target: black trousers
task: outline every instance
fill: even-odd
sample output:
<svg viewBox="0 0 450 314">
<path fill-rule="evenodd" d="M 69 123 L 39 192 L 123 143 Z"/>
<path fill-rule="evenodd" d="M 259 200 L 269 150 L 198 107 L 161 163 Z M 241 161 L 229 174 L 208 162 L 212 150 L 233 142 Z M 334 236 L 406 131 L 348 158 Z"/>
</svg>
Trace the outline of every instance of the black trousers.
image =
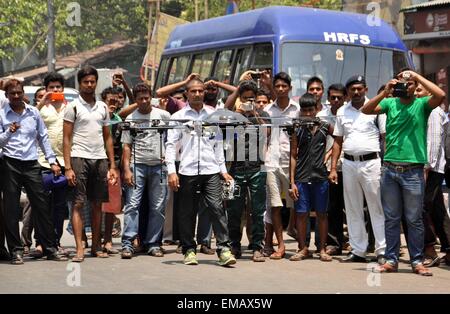
<svg viewBox="0 0 450 314">
<path fill-rule="evenodd" d="M 180 175 L 180 194 L 178 216 L 177 214 L 178 225 L 183 255 L 190 249 L 196 250 L 197 244 L 194 238 L 195 230 L 195 225 L 197 213 L 202 197 L 206 204 L 216 238 L 217 242 L 217 252 L 219 256 L 222 249 L 230 247 L 226 213 L 223 206 L 222 197 L 222 187 L 219 174 L 208 175 L 188 176 Z"/>
<path fill-rule="evenodd" d="M 55 233 L 52 220 L 52 216 L 50 207 L 48 203 L 48 198 L 44 190 L 41 172 L 41 167 L 37 161 L 24 161 L 4 156 L 4 180 L 5 180 L 3 200 L 6 238 L 10 253 L 23 252 L 23 246 L 20 238 L 19 229 L 19 221 L 22 215 L 22 211 L 20 207 L 20 192 L 23 185 L 30 201 L 32 209 L 32 221 L 35 228 L 36 238 L 43 247 L 45 256 L 57 252 L 55 240 Z"/>
<path fill-rule="evenodd" d="M 450 252 L 450 220 L 447 213 L 443 198 L 442 185 L 444 178 L 444 174 L 432 171 L 430 171 L 426 182 L 424 201 L 424 215 L 425 237 L 425 246 L 436 244 L 436 236 L 439 237 L 442 252 Z"/>
<path fill-rule="evenodd" d="M 338 246 L 341 250 L 343 245 L 344 239 L 343 227 L 344 219 L 344 210 L 345 206 L 344 204 L 343 183 L 342 172 L 338 170 L 338 184 L 329 184 L 329 194 L 328 217 L 328 231 L 327 244 L 329 245 Z"/>
<path fill-rule="evenodd" d="M 3 192 L 3 189 L 6 179 L 4 176 L 4 162 L 2 158 L 0 158 L 0 174 L 2 174 L 2 178 L 0 181 L 0 250 L 4 250 L 5 240 L 4 220 L 3 209 L 3 200 L 2 196 Z"/>
</svg>

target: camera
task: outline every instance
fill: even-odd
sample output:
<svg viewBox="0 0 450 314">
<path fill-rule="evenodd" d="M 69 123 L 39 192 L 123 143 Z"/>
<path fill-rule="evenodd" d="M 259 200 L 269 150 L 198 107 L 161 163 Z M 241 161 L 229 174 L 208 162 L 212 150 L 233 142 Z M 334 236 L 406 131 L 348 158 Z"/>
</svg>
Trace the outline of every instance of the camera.
<svg viewBox="0 0 450 314">
<path fill-rule="evenodd" d="M 263 73 L 262 71 L 257 70 L 255 71 L 254 71 L 250 73 L 253 80 L 257 81 L 257 80 L 261 79 L 261 77 Z"/>
<path fill-rule="evenodd" d="M 407 83 L 405 83 L 399 82 L 395 84 L 393 90 L 393 96 L 395 97 L 406 98 L 408 97 L 407 90 L 408 86 Z"/>
<path fill-rule="evenodd" d="M 246 111 L 250 111 L 254 110 L 254 101 L 253 99 L 244 103 L 241 103 L 240 108 L 241 110 Z"/>
<path fill-rule="evenodd" d="M 225 200 L 232 200 L 240 196 L 240 186 L 235 184 L 235 182 L 234 180 L 229 182 L 223 181 L 222 186 L 223 190 L 222 191 L 222 199 Z"/>
</svg>

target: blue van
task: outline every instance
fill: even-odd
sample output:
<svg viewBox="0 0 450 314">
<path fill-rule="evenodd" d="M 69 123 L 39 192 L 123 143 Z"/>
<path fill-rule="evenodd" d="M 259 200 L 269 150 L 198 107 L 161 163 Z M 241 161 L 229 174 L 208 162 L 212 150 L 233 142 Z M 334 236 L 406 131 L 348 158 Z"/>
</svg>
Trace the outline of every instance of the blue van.
<svg viewBox="0 0 450 314">
<path fill-rule="evenodd" d="M 323 80 L 326 87 L 333 83 L 344 83 L 351 76 L 356 74 L 365 75 L 369 90 L 368 97 L 374 96 L 380 86 L 386 82 L 401 68 L 413 65 L 407 49 L 394 29 L 382 20 L 376 26 L 368 15 L 318 9 L 298 7 L 274 6 L 177 26 L 169 37 L 162 55 L 154 88 L 181 81 L 191 72 L 200 73 L 201 77 L 215 76 L 221 81 L 232 84 L 237 84 L 240 76 L 246 69 L 270 69 L 275 73 L 285 70 L 292 78 L 292 96 L 301 96 L 306 90 L 306 82 L 312 76 L 319 76 Z"/>
</svg>

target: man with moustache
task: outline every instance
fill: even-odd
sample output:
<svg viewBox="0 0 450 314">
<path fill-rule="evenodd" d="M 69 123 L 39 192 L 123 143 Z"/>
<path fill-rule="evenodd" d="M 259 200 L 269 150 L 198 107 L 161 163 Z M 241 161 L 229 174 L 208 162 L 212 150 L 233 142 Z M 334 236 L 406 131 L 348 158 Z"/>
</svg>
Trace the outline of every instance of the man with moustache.
<svg viewBox="0 0 450 314">
<path fill-rule="evenodd" d="M 196 210 L 199 206 L 200 194 L 205 202 L 210 215 L 217 242 L 217 253 L 219 257 L 219 265 L 224 266 L 235 264 L 237 259 L 231 253 L 226 214 L 222 202 L 222 188 L 220 176 L 228 183 L 234 179 L 227 173 L 222 140 L 219 127 L 211 127 L 204 131 L 201 121 L 214 112 L 214 109 L 204 104 L 205 84 L 200 79 L 196 78 L 189 81 L 186 86 L 188 105 L 171 116 L 173 120 L 184 119 L 193 120 L 193 130 L 185 131 L 178 129 L 169 130 L 166 148 L 166 161 L 169 175 L 168 182 L 170 189 L 181 192 L 180 203 L 184 205 L 178 216 L 180 236 L 185 265 L 197 265 L 196 248 L 197 244 L 194 239 L 194 233 L 196 217 Z M 177 149 L 180 149 L 180 162 L 178 176 L 175 165 Z"/>
<path fill-rule="evenodd" d="M 41 168 L 38 162 L 37 145 L 41 148 L 50 165 L 53 174 L 58 177 L 61 173 L 61 169 L 56 163 L 55 154 L 52 149 L 49 140 L 47 130 L 38 110 L 32 106 L 25 104 L 23 86 L 21 82 L 15 79 L 10 79 L 5 85 L 5 91 L 9 101 L 0 111 L 0 147 L 3 152 L 4 166 L 2 174 L 5 182 L 3 194 L 5 232 L 9 251 L 11 255 L 11 263 L 17 265 L 23 264 L 23 247 L 19 233 L 19 217 L 21 216 L 20 199 L 21 188 L 24 187 L 29 198 L 33 211 L 33 223 L 35 227 L 37 238 L 43 249 L 43 256 L 50 260 L 64 261 L 68 258 L 58 254 L 53 223 L 52 224 L 51 212 L 45 192 L 42 179 Z"/>
<path fill-rule="evenodd" d="M 349 235 L 349 239 L 352 250 L 341 262 L 360 262 L 365 263 L 368 244 L 368 236 L 364 220 L 364 197 L 366 200 L 375 237 L 375 249 L 377 256 L 377 260 L 380 264 L 384 263 L 384 256 L 386 244 L 384 230 L 384 218 L 380 194 L 381 159 L 379 155 L 380 151 L 380 134 L 385 134 L 385 116 L 363 114 L 360 110 L 366 100 L 367 87 L 364 76 L 357 75 L 349 78 L 345 86 L 350 99 L 349 103 L 338 110 L 334 131 L 335 141 L 333 146 L 331 170 L 329 177 L 331 183 L 338 184 L 337 164 L 343 148 L 344 154 L 342 169 L 344 198 Z"/>
</svg>

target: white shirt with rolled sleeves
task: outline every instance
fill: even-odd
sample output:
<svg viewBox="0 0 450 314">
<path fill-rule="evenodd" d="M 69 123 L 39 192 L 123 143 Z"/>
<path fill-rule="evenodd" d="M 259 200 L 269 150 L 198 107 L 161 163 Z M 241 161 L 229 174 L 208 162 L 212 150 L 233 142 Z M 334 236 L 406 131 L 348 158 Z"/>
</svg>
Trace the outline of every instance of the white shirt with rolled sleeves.
<svg viewBox="0 0 450 314">
<path fill-rule="evenodd" d="M 445 173 L 445 167 L 446 163 L 445 154 L 445 130 L 448 119 L 447 115 L 443 109 L 437 106 L 431 113 L 428 119 L 427 136 L 427 142 L 428 164 L 432 171 L 440 173 Z"/>
<path fill-rule="evenodd" d="M 180 150 L 180 157 L 179 174 L 187 176 L 206 175 L 221 173 L 227 173 L 225 162 L 223 147 L 223 140 L 220 128 L 215 126 L 203 128 L 203 135 L 200 140 L 200 155 L 198 146 L 199 140 L 197 131 L 194 125 L 194 130 L 188 129 L 169 129 L 166 144 L 166 162 L 168 170 L 168 174 L 176 173 L 175 160 L 176 162 L 178 146 Z M 204 105 L 199 113 L 187 104 L 184 108 L 178 111 L 171 116 L 171 120 L 183 119 L 187 119 L 195 121 L 204 121 L 206 117 L 214 112 L 214 108 Z M 170 125 L 183 125 L 180 122 L 174 121 Z M 197 166 L 200 157 L 200 167 Z"/>
<path fill-rule="evenodd" d="M 289 136 L 287 132 L 275 127 L 273 127 L 271 131 L 271 138 L 265 158 L 265 166 L 267 170 L 281 167 L 284 168 L 289 167 L 290 155 L 290 145 Z M 268 112 L 271 118 L 277 117 L 298 118 L 300 109 L 299 104 L 290 99 L 288 106 L 282 110 L 278 105 L 276 101 L 264 108 L 264 111 Z M 272 120 L 271 123 L 275 125 L 280 124 L 285 124 L 285 121 Z"/>
<path fill-rule="evenodd" d="M 67 107 L 64 114 L 64 120 L 74 123 L 73 130 L 73 136 L 71 152 L 71 157 L 76 157 L 88 159 L 107 159 L 103 137 L 103 127 L 109 125 L 109 111 L 107 105 L 101 101 L 96 101 L 93 107 L 80 96 L 70 103 Z M 74 109 L 76 105 L 76 117 Z"/>
<path fill-rule="evenodd" d="M 355 156 L 364 155 L 373 152 L 380 152 L 380 134 L 384 134 L 386 131 L 386 117 L 384 114 L 374 115 L 366 115 L 354 107 L 353 108 L 351 101 L 337 110 L 336 122 L 333 135 L 336 136 L 343 136 L 343 143 L 342 150 L 347 154 Z"/>
</svg>

